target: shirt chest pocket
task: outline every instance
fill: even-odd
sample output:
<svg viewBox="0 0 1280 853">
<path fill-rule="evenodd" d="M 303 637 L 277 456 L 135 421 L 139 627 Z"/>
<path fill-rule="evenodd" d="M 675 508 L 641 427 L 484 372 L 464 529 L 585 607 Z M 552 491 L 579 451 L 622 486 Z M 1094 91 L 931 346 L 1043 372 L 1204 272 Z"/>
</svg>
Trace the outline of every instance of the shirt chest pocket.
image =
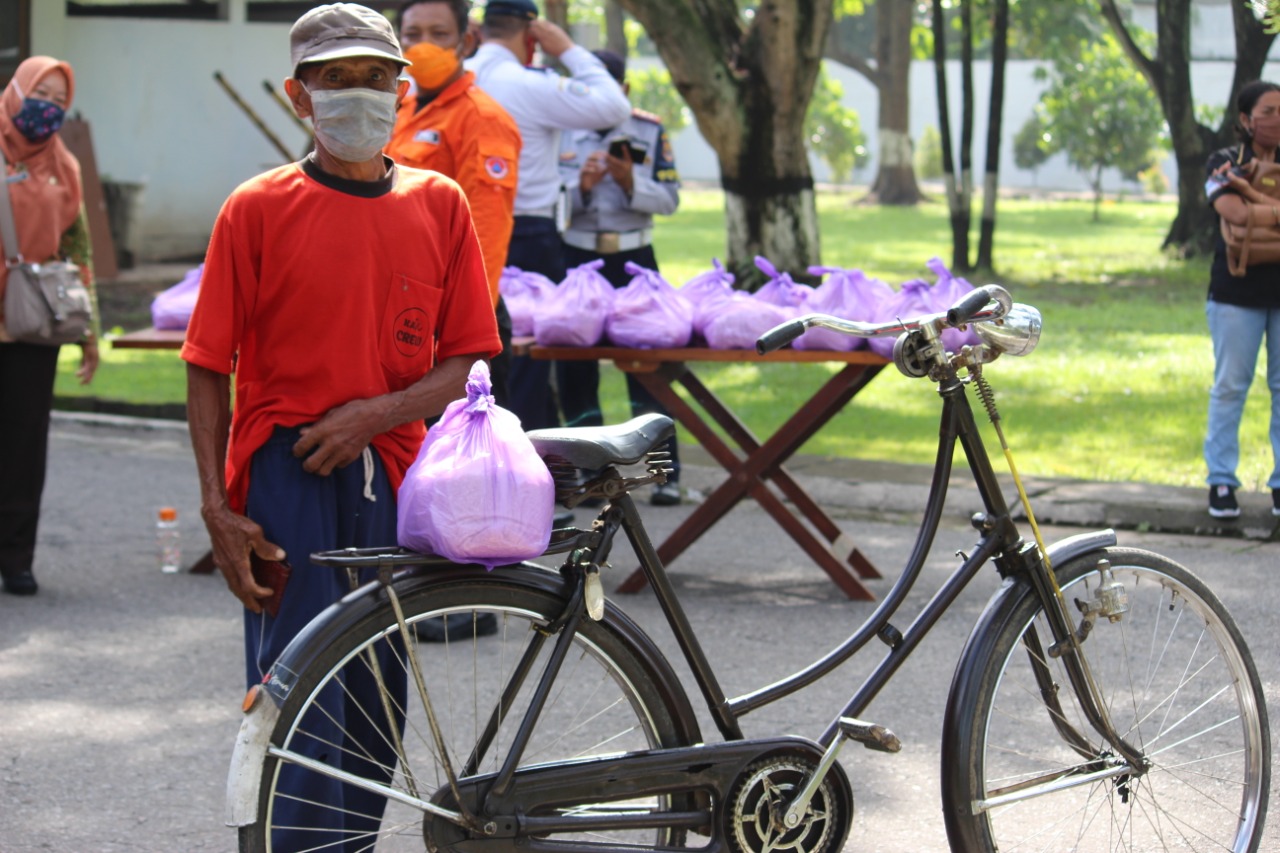
<svg viewBox="0 0 1280 853">
<path fill-rule="evenodd" d="M 443 292 L 440 288 L 398 273 L 393 277 L 384 308 L 380 331 L 379 346 L 381 363 L 388 374 L 403 380 L 416 381 L 430 370 L 434 362 L 435 333 Z"/>
</svg>

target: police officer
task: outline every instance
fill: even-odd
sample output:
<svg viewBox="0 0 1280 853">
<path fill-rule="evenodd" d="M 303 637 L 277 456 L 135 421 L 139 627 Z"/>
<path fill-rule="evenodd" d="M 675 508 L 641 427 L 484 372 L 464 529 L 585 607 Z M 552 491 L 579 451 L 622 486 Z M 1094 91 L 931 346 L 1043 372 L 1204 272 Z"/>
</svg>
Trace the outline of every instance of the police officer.
<svg viewBox="0 0 1280 853">
<path fill-rule="evenodd" d="M 514 211 L 515 219 L 506 264 L 542 274 L 556 283 L 564 279 L 565 270 L 556 212 L 562 189 L 558 165 L 561 131 L 618 126 L 631 114 L 628 99 L 598 58 L 574 43 L 560 27 L 539 18 L 533 0 L 490 0 L 485 9 L 481 46 L 466 67 L 475 72 L 477 84 L 502 105 L 515 120 L 522 138 Z M 509 380 L 510 408 L 519 416 L 526 430 L 555 426 L 560 423 L 550 385 L 550 362 L 513 358 Z M 567 78 L 544 69 L 526 68 L 536 48 L 555 58 L 571 73 Z"/>
<path fill-rule="evenodd" d="M 626 285 L 631 277 L 624 268 L 629 261 L 656 271 L 658 267 L 652 244 L 652 216 L 673 214 L 678 205 L 678 178 L 670 143 L 657 116 L 636 109 L 619 125 L 601 130 L 579 130 L 563 135 L 560 157 L 561 173 L 572 199 L 572 217 L 562 237 L 567 268 L 600 258 L 606 262 L 600 272 L 615 288 Z M 556 369 L 561 405 L 568 425 L 593 425 L 603 423 L 598 397 L 599 365 L 593 361 L 557 362 Z M 656 505 L 672 505 L 680 503 L 678 455 L 674 436 L 669 442 L 674 471 L 667 483 L 655 487 L 650 502 Z M 666 412 L 642 384 L 628 373 L 627 380 L 632 413 Z M 595 53 L 626 93 L 625 60 L 614 52 L 601 50 Z"/>
</svg>

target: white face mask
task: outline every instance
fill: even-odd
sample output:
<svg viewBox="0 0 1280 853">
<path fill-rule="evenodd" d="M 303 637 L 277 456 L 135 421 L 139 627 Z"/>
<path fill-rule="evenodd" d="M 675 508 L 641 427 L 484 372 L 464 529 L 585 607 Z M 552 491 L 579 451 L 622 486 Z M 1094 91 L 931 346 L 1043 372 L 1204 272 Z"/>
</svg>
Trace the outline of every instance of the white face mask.
<svg viewBox="0 0 1280 853">
<path fill-rule="evenodd" d="M 396 92 L 385 92 L 364 88 L 335 90 L 309 90 L 312 106 L 312 122 L 316 137 L 327 151 L 340 160 L 356 163 L 365 162 L 375 157 L 390 140 L 394 126 L 398 96 Z"/>
</svg>

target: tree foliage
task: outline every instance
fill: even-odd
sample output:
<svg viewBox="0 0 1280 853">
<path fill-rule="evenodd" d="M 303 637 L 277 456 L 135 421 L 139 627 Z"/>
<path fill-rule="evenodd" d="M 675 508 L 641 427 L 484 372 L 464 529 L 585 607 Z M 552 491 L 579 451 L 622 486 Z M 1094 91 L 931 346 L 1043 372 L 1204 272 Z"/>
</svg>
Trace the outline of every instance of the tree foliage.
<svg viewBox="0 0 1280 853">
<path fill-rule="evenodd" d="M 1088 178 L 1095 195 L 1094 220 L 1098 219 L 1104 169 L 1115 168 L 1127 179 L 1137 181 L 1140 174 L 1159 160 L 1158 146 L 1165 125 L 1159 104 L 1144 77 L 1134 68 L 1115 39 L 1108 34 L 1082 49 L 1079 62 L 1058 61 L 1050 71 L 1040 70 L 1036 77 L 1049 80 L 1049 86 L 1036 106 L 1032 121 L 1037 123 L 1038 146 L 1047 156 L 1064 151 L 1069 163 Z"/>
<path fill-rule="evenodd" d="M 826 163 L 837 183 L 847 183 L 854 171 L 863 167 L 870 161 L 866 145 L 866 136 L 862 129 L 858 112 L 843 105 L 843 86 L 823 72 L 819 77 L 805 120 L 805 131 L 811 150 Z"/>
<path fill-rule="evenodd" d="M 627 80 L 630 85 L 629 97 L 634 107 L 657 115 L 668 133 L 675 133 L 688 125 L 690 120 L 689 110 L 673 85 L 669 72 L 662 68 L 628 69 Z"/>
</svg>

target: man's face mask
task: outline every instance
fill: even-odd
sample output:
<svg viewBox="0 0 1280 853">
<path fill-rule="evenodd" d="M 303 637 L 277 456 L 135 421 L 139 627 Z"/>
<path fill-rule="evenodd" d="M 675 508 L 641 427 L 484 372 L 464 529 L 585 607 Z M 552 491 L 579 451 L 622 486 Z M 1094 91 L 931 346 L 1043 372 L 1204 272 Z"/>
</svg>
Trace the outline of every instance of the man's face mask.
<svg viewBox="0 0 1280 853">
<path fill-rule="evenodd" d="M 340 160 L 356 163 L 368 161 L 377 155 L 391 139 L 398 96 L 396 92 L 386 92 L 363 88 L 335 90 L 308 90 L 311 96 L 313 127 L 317 138 L 326 150 Z"/>
<path fill-rule="evenodd" d="M 16 128 L 32 143 L 43 143 L 55 134 L 63 124 L 65 117 L 64 109 L 53 102 L 33 97 L 26 97 L 18 113 L 11 117 Z"/>
<path fill-rule="evenodd" d="M 405 58 L 412 63 L 407 70 L 417 84 L 420 90 L 434 92 L 443 88 L 459 67 L 460 61 L 456 50 L 441 47 L 433 43 L 424 41 L 409 47 L 405 52 Z"/>
</svg>

